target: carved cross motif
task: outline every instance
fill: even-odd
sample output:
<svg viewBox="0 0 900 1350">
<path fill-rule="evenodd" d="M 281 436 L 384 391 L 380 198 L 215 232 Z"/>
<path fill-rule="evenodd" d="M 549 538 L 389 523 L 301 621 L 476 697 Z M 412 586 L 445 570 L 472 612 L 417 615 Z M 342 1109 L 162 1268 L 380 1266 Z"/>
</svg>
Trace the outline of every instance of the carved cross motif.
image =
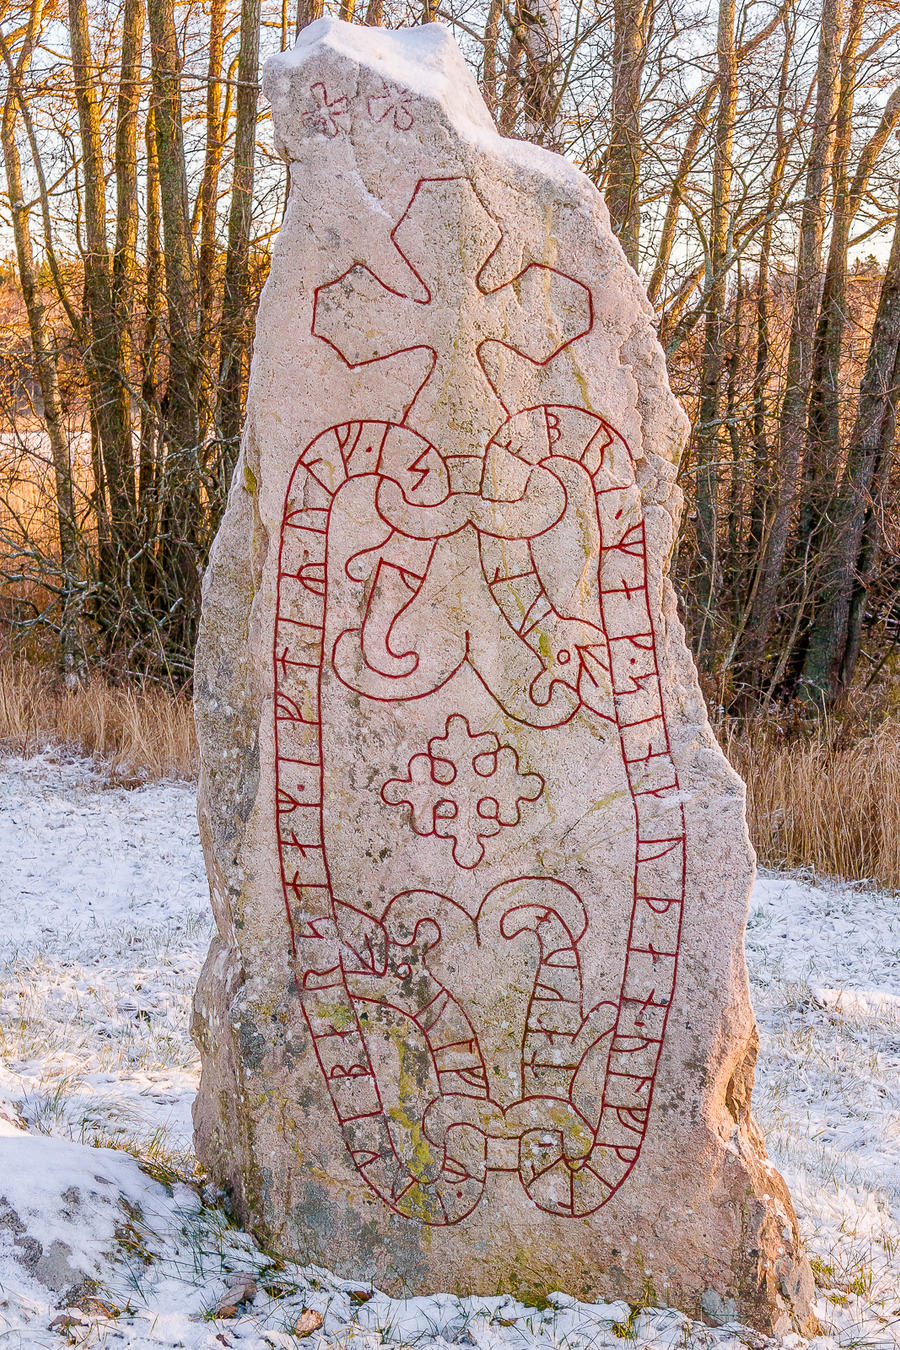
<svg viewBox="0 0 900 1350">
<path fill-rule="evenodd" d="M 391 235 L 394 246 L 411 271 L 409 293 L 402 294 L 384 284 L 371 269 L 358 262 L 339 278 L 316 289 L 312 333 L 329 344 L 351 369 L 418 351 L 430 355 L 430 365 L 405 412 L 416 406 L 415 425 L 452 453 L 481 456 L 505 410 L 480 358 L 486 344 L 499 343 L 535 365 L 544 365 L 593 327 L 590 291 L 583 283 L 548 265 L 532 263 L 503 284 L 492 288 L 482 278 L 504 235 L 467 178 L 422 179 Z"/>
<path fill-rule="evenodd" d="M 349 132 L 351 124 L 351 111 L 349 97 L 337 94 L 331 97 L 324 83 L 316 82 L 310 87 L 310 93 L 313 100 L 313 107 L 303 113 L 303 119 L 314 131 L 332 138 L 342 133 Z"/>
<path fill-rule="evenodd" d="M 395 129 L 399 131 L 408 131 L 414 125 L 415 119 L 409 105 L 414 98 L 410 91 L 399 85 L 384 81 L 381 92 L 367 98 L 367 110 L 372 122 L 392 122 Z"/>
<path fill-rule="evenodd" d="M 502 745 L 494 732 L 472 734 L 466 717 L 453 713 L 446 721 L 445 736 L 430 738 L 427 753 L 419 753 L 410 758 L 406 778 L 388 780 L 382 788 L 382 800 L 391 805 L 406 804 L 410 809 L 410 823 L 417 834 L 453 840 L 453 859 L 458 867 L 473 869 L 485 855 L 483 840 L 519 823 L 522 803 L 536 801 L 545 787 L 541 775 L 520 770 L 516 751 L 510 745 Z"/>
</svg>

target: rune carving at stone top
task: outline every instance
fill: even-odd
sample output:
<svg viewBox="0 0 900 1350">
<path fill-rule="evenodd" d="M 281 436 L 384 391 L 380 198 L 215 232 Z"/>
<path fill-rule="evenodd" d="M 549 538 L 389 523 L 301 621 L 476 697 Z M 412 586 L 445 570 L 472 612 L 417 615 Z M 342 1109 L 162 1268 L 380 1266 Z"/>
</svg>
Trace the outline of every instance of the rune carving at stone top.
<svg viewBox="0 0 900 1350">
<path fill-rule="evenodd" d="M 351 124 L 351 111 L 349 97 L 339 94 L 331 94 L 324 83 L 316 82 L 311 87 L 309 93 L 312 106 L 304 113 L 304 122 L 314 131 L 331 138 L 349 132 Z"/>
<path fill-rule="evenodd" d="M 412 110 L 414 98 L 410 91 L 398 85 L 385 81 L 381 91 L 368 97 L 366 105 L 369 116 L 374 122 L 391 121 L 397 131 L 408 131 L 413 127 L 415 120 Z"/>
</svg>

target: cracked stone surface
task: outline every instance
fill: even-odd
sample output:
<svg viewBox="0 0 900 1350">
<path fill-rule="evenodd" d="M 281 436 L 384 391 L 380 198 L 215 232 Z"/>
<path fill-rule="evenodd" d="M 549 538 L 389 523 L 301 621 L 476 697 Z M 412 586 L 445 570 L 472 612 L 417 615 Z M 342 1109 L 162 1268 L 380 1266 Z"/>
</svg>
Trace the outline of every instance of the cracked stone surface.
<svg viewBox="0 0 900 1350">
<path fill-rule="evenodd" d="M 195 690 L 201 753 L 200 819 L 217 928 L 196 999 L 194 1029 L 204 1062 L 195 1120 L 197 1152 L 268 1247 L 398 1292 L 567 1293 L 670 1303 L 715 1322 L 738 1316 L 764 1330 L 808 1329 L 812 1283 L 786 1187 L 769 1163 L 749 1109 L 757 1040 L 747 989 L 743 936 L 753 864 L 743 817 L 743 789 L 713 739 L 666 573 L 682 505 L 675 477 L 687 423 L 669 389 L 649 303 L 614 238 L 593 184 L 560 157 L 498 136 L 457 48 L 438 24 L 390 33 L 321 19 L 266 68 L 278 147 L 291 165 L 291 196 L 259 311 L 244 443 L 206 578 Z"/>
</svg>

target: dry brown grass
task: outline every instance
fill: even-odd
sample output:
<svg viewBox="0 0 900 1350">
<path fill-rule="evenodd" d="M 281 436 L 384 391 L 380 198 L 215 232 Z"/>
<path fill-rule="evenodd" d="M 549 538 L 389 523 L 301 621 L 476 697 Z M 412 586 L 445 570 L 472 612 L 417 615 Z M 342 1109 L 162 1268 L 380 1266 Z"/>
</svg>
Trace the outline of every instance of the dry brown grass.
<svg viewBox="0 0 900 1350">
<path fill-rule="evenodd" d="M 758 723 L 738 731 L 727 729 L 719 734 L 730 760 L 747 781 L 750 832 L 761 862 L 774 866 L 805 867 L 850 879 L 870 879 L 883 886 L 900 889 L 900 720 L 893 716 L 873 731 L 850 735 L 846 726 L 826 723 L 804 733 L 786 735 L 770 723 Z"/>
<path fill-rule="evenodd" d="M 774 866 L 802 867 L 851 879 L 866 879 L 900 890 L 900 720 L 895 716 L 882 722 L 878 730 L 851 735 L 846 725 L 825 724 L 811 731 L 787 733 L 771 722 L 725 725 L 718 733 L 729 758 L 748 783 L 748 809 L 751 835 L 761 862 Z M 48 746 L 72 749 L 99 760 L 117 781 L 172 777 L 191 779 L 197 774 L 197 751 L 189 697 L 152 686 L 112 685 L 97 676 L 75 691 L 67 691 L 46 668 L 6 654 L 0 654 L 0 748 L 17 754 L 34 755 Z"/>
<path fill-rule="evenodd" d="M 0 656 L 0 749 L 24 756 L 36 754 L 49 747 L 72 750 L 99 760 L 111 778 L 123 782 L 165 778 L 193 779 L 198 764 L 190 697 L 153 686 L 112 685 L 96 675 L 75 690 L 67 690 L 47 668 L 3 652 Z"/>
</svg>

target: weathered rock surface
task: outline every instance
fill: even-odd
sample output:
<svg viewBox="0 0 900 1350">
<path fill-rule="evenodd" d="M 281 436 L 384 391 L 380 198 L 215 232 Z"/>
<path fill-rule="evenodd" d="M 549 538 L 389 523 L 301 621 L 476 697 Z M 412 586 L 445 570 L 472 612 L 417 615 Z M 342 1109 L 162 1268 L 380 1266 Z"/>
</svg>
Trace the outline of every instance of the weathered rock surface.
<svg viewBox="0 0 900 1350">
<path fill-rule="evenodd" d="M 198 1153 L 255 1232 L 277 1249 L 394 1290 L 598 1294 L 674 1302 L 689 1312 L 783 1329 L 807 1322 L 812 1284 L 786 1187 L 769 1163 L 749 1112 L 756 1036 L 747 990 L 742 939 L 752 870 L 740 784 L 713 740 L 666 572 L 682 501 L 674 479 L 687 424 L 669 389 L 648 303 L 610 231 L 605 207 L 590 181 L 556 155 L 498 137 L 455 45 L 438 25 L 391 33 L 320 20 L 265 72 L 279 146 L 291 163 L 291 197 L 260 308 L 244 445 L 206 579 L 195 693 L 202 759 L 201 820 L 218 928 L 196 1000 L 196 1033 L 205 1066 L 195 1116 Z"/>
</svg>

